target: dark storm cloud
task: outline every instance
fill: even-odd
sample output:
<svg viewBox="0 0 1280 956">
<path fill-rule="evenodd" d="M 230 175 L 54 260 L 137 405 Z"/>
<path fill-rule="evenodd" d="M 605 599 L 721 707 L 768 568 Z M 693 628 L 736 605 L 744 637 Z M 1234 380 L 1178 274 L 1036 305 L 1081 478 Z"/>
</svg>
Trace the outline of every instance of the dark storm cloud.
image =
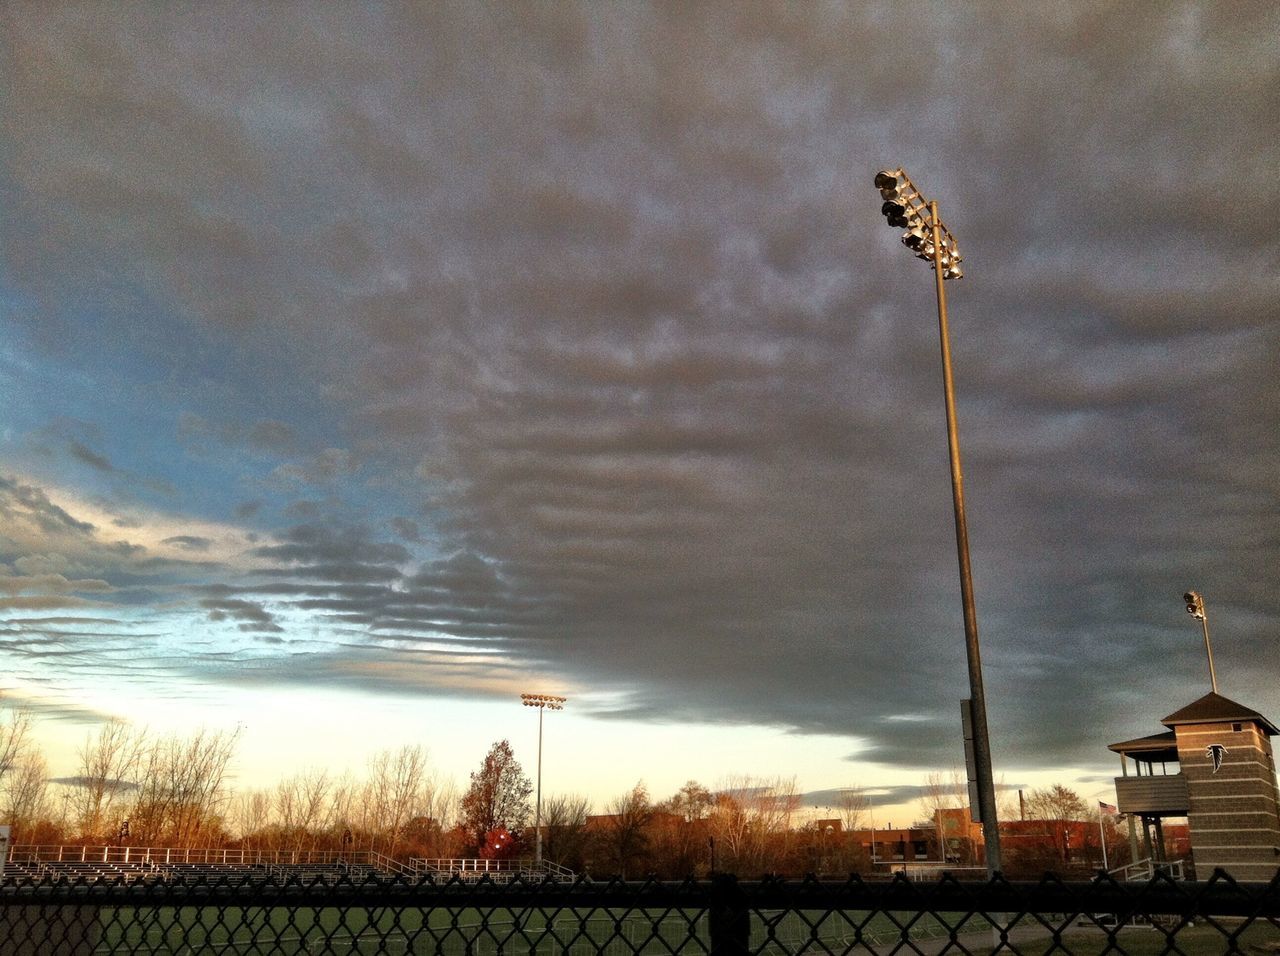
<svg viewBox="0 0 1280 956">
<path fill-rule="evenodd" d="M 273 615 L 260 604 L 246 600 L 225 598 L 221 599 L 207 598 L 200 601 L 200 605 L 208 610 L 209 620 L 216 622 L 231 620 L 237 621 L 239 630 L 268 633 L 279 633 L 284 630 L 276 623 Z"/>
<path fill-rule="evenodd" d="M 597 5 L 251 9 L 44 11 L 13 21 L 10 266 L 33 307 L 18 316 L 52 355 L 96 342 L 73 306 L 111 274 L 163 309 L 114 315 L 158 365 L 177 326 L 209 361 L 177 403 L 181 437 L 195 458 L 209 441 L 267 459 L 240 517 L 285 513 L 307 521 L 250 550 L 259 570 L 205 607 L 243 625 L 288 627 L 251 596 L 361 628 L 365 640 L 290 676 L 374 687 L 395 654 L 378 642 L 478 639 L 624 695 L 613 716 L 762 723 L 856 738 L 850 757 L 908 767 L 950 767 L 960 746 L 958 699 L 967 696 L 931 278 L 877 216 L 874 170 L 901 162 L 938 201 L 966 256 L 966 278 L 949 290 L 971 536 L 996 759 L 1021 767 L 1097 764 L 1108 741 L 1149 731 L 1148 694 L 1179 704 L 1203 689 L 1202 663 L 1177 595 L 1195 584 L 1212 603 L 1228 694 L 1275 708 L 1280 404 L 1272 215 L 1279 207 L 1280 14 L 1270 5 L 1184 3 L 1130 7 L 1070 3 L 1049 10 L 933 4 L 925 15 L 890 5 Z M 30 524 L 88 535 L 95 530 L 17 483 L 0 484 L 0 509 Z M 403 685 L 429 687 L 429 665 L 407 653 Z M 314 397 L 330 420 L 297 409 L 297 396 Z M 341 498 L 357 517 L 327 525 Z"/>
<path fill-rule="evenodd" d="M 252 552 L 255 556 L 303 565 L 325 562 L 367 564 L 390 564 L 407 562 L 410 558 L 409 552 L 401 545 L 373 540 L 368 529 L 359 526 L 331 527 L 316 525 L 300 525 L 286 531 L 280 537 L 281 543 L 256 547 Z"/>
</svg>

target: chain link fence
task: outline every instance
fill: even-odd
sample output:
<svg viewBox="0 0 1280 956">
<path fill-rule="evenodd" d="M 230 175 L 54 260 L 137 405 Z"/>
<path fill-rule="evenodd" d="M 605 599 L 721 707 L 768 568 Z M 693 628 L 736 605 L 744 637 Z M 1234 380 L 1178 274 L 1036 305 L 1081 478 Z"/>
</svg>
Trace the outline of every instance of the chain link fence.
<svg viewBox="0 0 1280 956">
<path fill-rule="evenodd" d="M 0 886 L 0 954 L 7 956 L 88 956 L 92 954 L 164 954 L 168 956 L 302 954 L 441 954 L 445 956 L 659 956 L 663 954 L 791 956 L 858 953 L 976 954 L 1123 953 L 1280 953 L 1280 875 L 1269 884 L 1239 884 L 1220 872 L 1204 882 L 1180 882 L 1161 876 L 1147 883 L 1120 883 L 1104 876 L 1083 884 L 1047 876 L 1037 883 L 962 882 L 946 875 L 934 883 L 894 881 L 739 881 L 729 875 L 682 883 L 606 881 L 410 881 L 371 875 L 364 879 L 221 877 L 13 881 Z"/>
</svg>

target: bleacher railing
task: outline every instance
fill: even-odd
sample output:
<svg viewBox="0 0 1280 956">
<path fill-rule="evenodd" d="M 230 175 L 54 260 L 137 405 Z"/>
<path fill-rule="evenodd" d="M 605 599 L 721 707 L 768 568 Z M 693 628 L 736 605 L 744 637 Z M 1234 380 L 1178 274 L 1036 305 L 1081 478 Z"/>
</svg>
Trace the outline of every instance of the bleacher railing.
<svg viewBox="0 0 1280 956">
<path fill-rule="evenodd" d="M 366 850 L 328 851 L 314 850 L 274 851 L 246 848 L 151 847 L 111 845 L 98 846 L 17 844 L 9 846 L 8 862 L 21 864 L 34 863 L 91 863 L 133 865 L 146 863 L 157 864 L 191 864 L 233 866 L 287 865 L 330 865 L 342 863 L 372 865 L 373 856 L 382 856 Z"/>
<path fill-rule="evenodd" d="M 411 858 L 409 864 L 414 875 L 430 877 L 439 880 L 456 876 L 464 880 L 477 880 L 487 875 L 496 880 L 513 878 L 517 876 L 535 879 L 573 880 L 576 876 L 575 871 L 546 860 L 538 861 L 531 858 L 499 859 L 467 858 Z"/>
</svg>

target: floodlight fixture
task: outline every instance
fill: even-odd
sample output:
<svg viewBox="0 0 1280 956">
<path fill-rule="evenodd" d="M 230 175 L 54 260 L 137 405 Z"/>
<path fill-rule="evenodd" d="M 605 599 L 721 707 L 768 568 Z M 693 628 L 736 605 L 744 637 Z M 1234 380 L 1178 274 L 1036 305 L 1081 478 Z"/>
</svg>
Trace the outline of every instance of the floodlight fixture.
<svg viewBox="0 0 1280 956">
<path fill-rule="evenodd" d="M 874 180 L 883 200 L 881 211 L 890 226 L 905 229 L 901 241 L 920 258 L 934 263 L 943 280 L 962 278 L 963 274 L 957 263 L 961 260 L 957 242 L 937 214 L 937 205 L 928 201 L 901 168 L 878 171 Z"/>
<path fill-rule="evenodd" d="M 567 701 L 566 697 L 543 694 L 522 693 L 521 698 L 523 706 L 544 708 L 554 710 L 561 710 Z"/>
<path fill-rule="evenodd" d="M 902 237 L 903 244 L 914 251 L 919 252 L 924 246 L 928 240 L 928 235 L 922 221 L 916 220 L 909 225 Z"/>
<path fill-rule="evenodd" d="M 1187 609 L 1188 613 L 1200 620 L 1205 619 L 1205 611 L 1202 597 L 1197 591 L 1188 591 L 1183 596 Z"/>
</svg>

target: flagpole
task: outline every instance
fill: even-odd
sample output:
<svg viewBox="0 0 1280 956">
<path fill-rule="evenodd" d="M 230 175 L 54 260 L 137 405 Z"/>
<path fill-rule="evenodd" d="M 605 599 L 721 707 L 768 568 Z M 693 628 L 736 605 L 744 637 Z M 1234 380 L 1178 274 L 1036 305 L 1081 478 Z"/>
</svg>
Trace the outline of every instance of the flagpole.
<svg viewBox="0 0 1280 956">
<path fill-rule="evenodd" d="M 1105 833 L 1103 826 L 1102 811 L 1102 805 L 1099 801 L 1098 814 L 1098 821 L 1102 853 L 1103 867 L 1104 872 L 1109 871 Z"/>
</svg>

